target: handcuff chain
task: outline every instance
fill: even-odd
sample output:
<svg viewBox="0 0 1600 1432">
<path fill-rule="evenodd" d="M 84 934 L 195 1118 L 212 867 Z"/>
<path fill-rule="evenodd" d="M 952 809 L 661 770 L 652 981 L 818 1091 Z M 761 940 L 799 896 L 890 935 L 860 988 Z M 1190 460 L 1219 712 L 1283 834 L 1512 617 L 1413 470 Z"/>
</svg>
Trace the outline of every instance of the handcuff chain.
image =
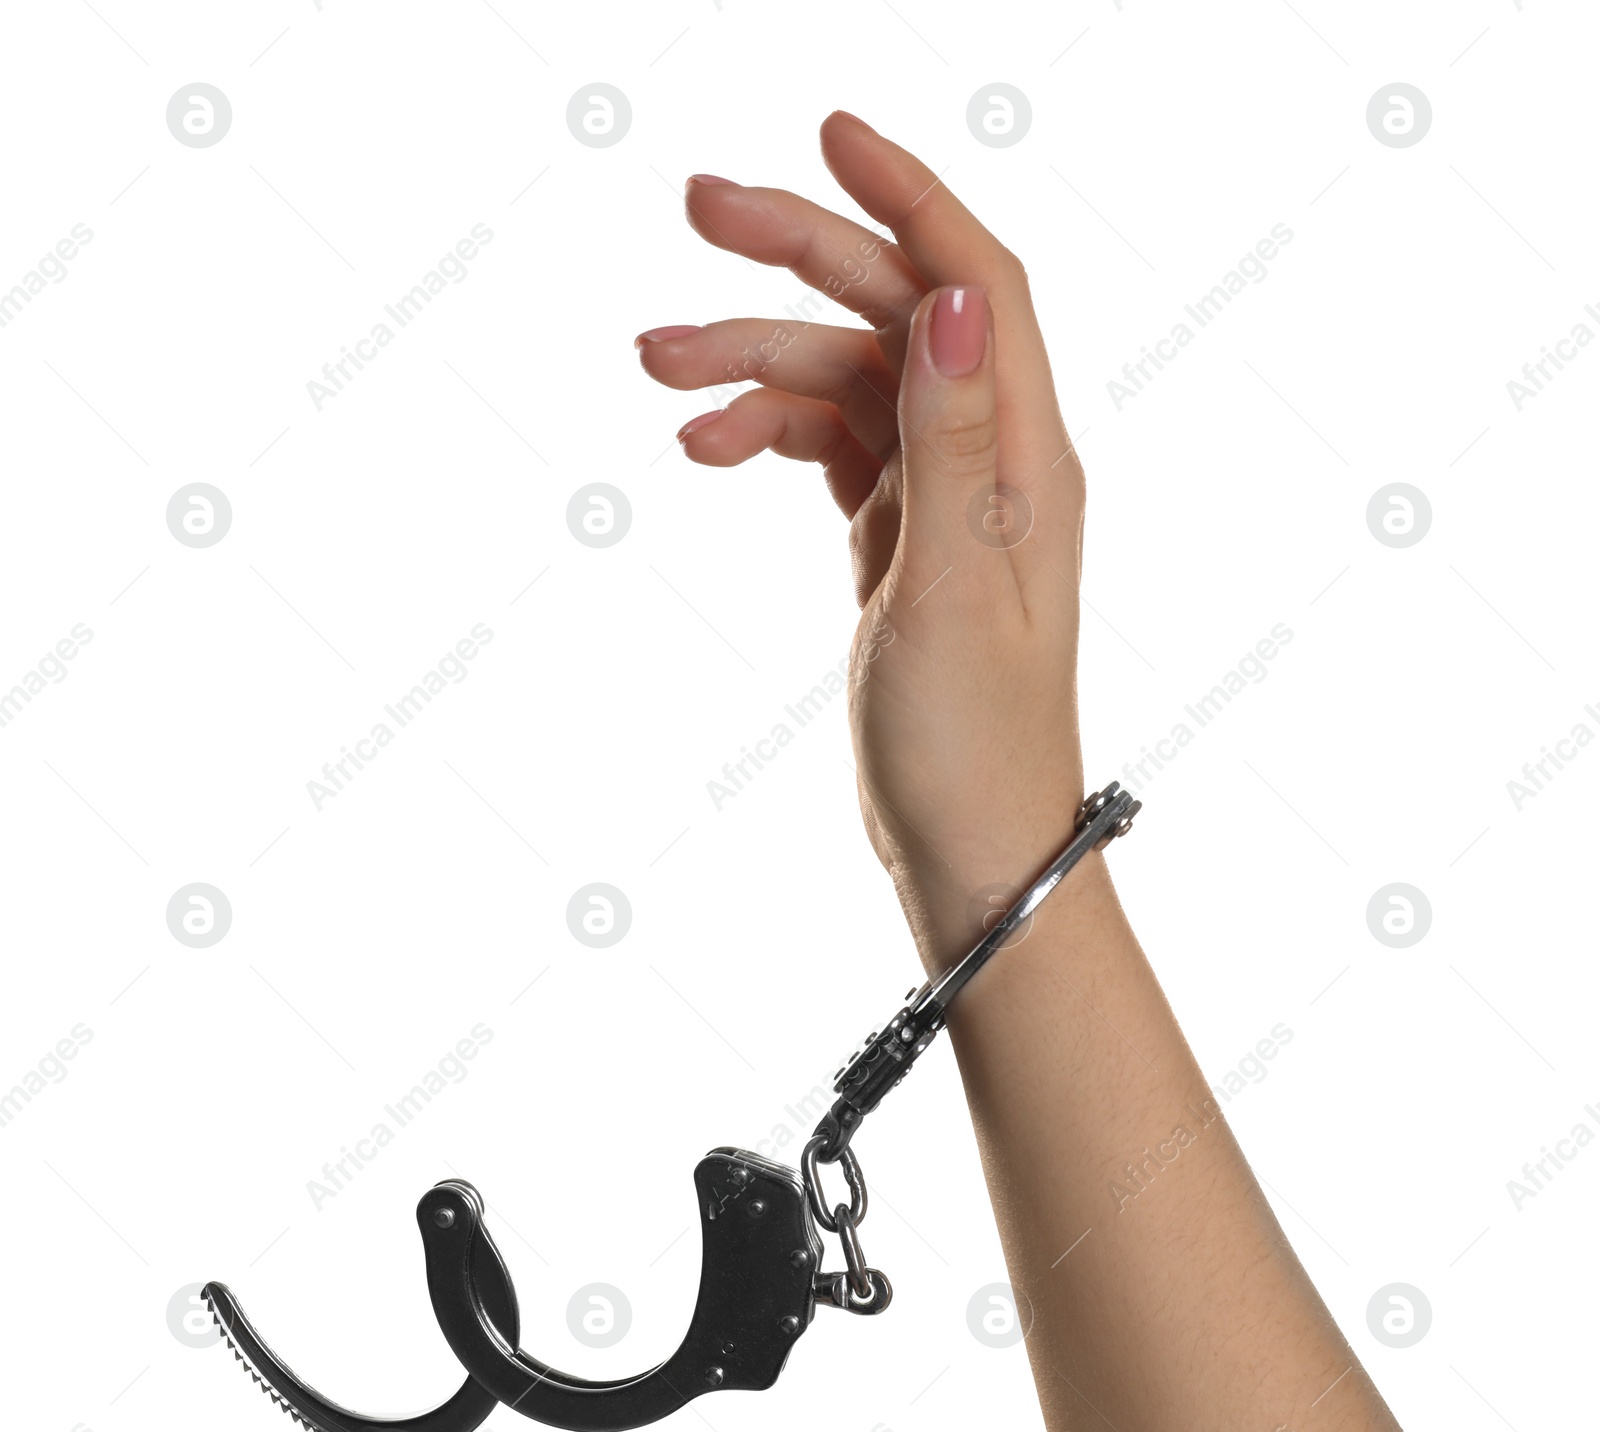
<svg viewBox="0 0 1600 1432">
<path fill-rule="evenodd" d="M 808 1142 L 800 1158 L 806 1194 L 813 1220 L 823 1229 L 839 1236 L 847 1267 L 845 1275 L 818 1273 L 817 1288 L 829 1304 L 861 1315 L 882 1311 L 892 1293 L 885 1277 L 868 1266 L 857 1229 L 867 1214 L 868 1196 L 864 1176 L 855 1153 L 847 1145 L 830 1156 L 824 1155 L 830 1141 L 825 1134 L 817 1133 Z M 823 1162 L 837 1162 L 844 1173 L 851 1197 L 850 1203 L 837 1202 L 830 1213 L 818 1166 Z"/>
<path fill-rule="evenodd" d="M 823 1154 L 828 1142 L 825 1135 L 817 1133 L 809 1140 L 802 1154 L 801 1163 L 808 1200 L 814 1220 L 829 1233 L 839 1233 L 841 1224 L 835 1213 L 831 1212 L 821 1182 L 819 1162 L 839 1162 L 851 1194 L 851 1204 L 837 1206 L 844 1209 L 852 1226 L 858 1226 L 866 1217 L 868 1197 L 863 1174 L 855 1153 L 847 1146 L 824 1161 Z"/>
</svg>

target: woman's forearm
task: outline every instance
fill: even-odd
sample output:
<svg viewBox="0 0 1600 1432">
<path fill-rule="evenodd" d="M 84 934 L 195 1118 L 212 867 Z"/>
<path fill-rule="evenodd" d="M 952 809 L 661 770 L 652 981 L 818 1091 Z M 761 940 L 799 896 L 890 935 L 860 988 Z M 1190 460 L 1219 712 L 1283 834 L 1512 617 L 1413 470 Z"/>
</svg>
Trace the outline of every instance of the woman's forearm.
<svg viewBox="0 0 1600 1432">
<path fill-rule="evenodd" d="M 1092 855 L 1040 906 L 1025 937 L 995 956 L 953 1005 L 949 1020 L 1018 1305 L 1047 1423 L 1053 1430 L 1111 1423 L 1125 1432 L 1138 1428 L 1339 1429 L 1398 1427 L 1323 1305 L 1261 1193 L 1118 903 L 1103 856 Z M 935 927 L 918 932 L 925 958 L 936 969 L 964 953 L 972 933 L 953 918 L 948 938 Z"/>
</svg>

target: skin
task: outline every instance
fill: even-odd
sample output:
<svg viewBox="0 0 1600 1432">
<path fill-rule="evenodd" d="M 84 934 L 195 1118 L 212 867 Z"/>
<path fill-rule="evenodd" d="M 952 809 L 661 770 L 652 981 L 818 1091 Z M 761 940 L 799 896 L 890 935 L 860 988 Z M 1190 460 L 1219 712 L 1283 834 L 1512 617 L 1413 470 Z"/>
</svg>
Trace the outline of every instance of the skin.
<svg viewBox="0 0 1600 1432">
<path fill-rule="evenodd" d="M 985 910 L 1001 908 L 1067 844 L 1084 790 L 1077 715 L 1076 664 L 1085 489 L 1082 469 L 1064 428 L 1023 265 L 972 216 L 926 165 L 851 115 L 836 111 L 821 126 L 823 159 L 841 187 L 895 242 L 793 193 L 694 176 L 685 190 L 688 222 L 710 244 L 788 270 L 862 318 L 868 327 L 751 318 L 652 330 L 635 341 L 648 374 L 685 391 L 747 377 L 760 385 L 679 433 L 691 461 L 729 467 L 764 451 L 821 465 L 829 491 L 847 519 L 860 618 L 852 653 L 851 721 L 862 815 L 930 975 L 958 960 L 982 933 Z M 951 1008 L 950 1026 L 1021 1315 L 1046 1426 L 1329 1432 L 1398 1427 L 1296 1258 L 1216 1104 L 1116 898 L 1103 855 L 1090 855 Z"/>
</svg>

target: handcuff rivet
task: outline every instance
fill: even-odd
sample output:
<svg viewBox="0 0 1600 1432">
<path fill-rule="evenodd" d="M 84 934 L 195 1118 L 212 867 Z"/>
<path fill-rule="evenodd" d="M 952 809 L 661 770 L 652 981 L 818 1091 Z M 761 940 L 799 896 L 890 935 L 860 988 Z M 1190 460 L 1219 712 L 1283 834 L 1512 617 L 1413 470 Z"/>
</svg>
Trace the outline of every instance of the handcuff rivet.
<svg viewBox="0 0 1600 1432">
<path fill-rule="evenodd" d="M 713 1387 L 720 1386 L 725 1377 L 724 1370 L 716 1365 L 708 1368 L 705 1375 L 707 1383 Z"/>
<path fill-rule="evenodd" d="M 435 1212 L 434 1221 L 439 1228 L 446 1229 L 452 1227 L 455 1221 L 455 1215 L 452 1209 L 442 1207 Z"/>
<path fill-rule="evenodd" d="M 810 1264 L 811 1260 L 810 1254 L 805 1250 L 797 1249 L 790 1254 L 789 1261 L 792 1267 L 799 1269 L 807 1268 Z"/>
<path fill-rule="evenodd" d="M 748 1206 L 748 1211 L 750 1216 L 759 1218 L 767 1212 L 767 1203 L 761 1199 L 755 1199 Z"/>
<path fill-rule="evenodd" d="M 751 1176 L 749 1170 L 741 1166 L 735 1166 L 731 1171 L 730 1176 L 731 1180 L 735 1183 L 742 1186 L 748 1183 Z"/>
<path fill-rule="evenodd" d="M 779 1329 L 786 1334 L 791 1335 L 798 1333 L 800 1326 L 800 1322 L 797 1316 L 790 1314 L 779 1320 Z"/>
</svg>

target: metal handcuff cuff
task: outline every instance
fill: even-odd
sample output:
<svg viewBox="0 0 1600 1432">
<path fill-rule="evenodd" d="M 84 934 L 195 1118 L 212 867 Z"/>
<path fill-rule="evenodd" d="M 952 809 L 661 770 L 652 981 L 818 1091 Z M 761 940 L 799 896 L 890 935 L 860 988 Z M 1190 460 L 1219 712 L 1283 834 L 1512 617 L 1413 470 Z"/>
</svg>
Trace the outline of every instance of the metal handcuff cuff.
<svg viewBox="0 0 1600 1432">
<path fill-rule="evenodd" d="M 858 1232 L 867 1210 L 867 1188 L 851 1142 L 864 1120 L 902 1079 L 944 1026 L 949 1004 L 1085 855 L 1128 831 L 1141 804 L 1114 782 L 1082 803 L 1072 841 L 965 956 L 936 981 L 925 982 L 835 1077 L 835 1100 L 806 1145 L 799 1172 L 737 1147 L 714 1148 L 694 1169 L 703 1248 L 700 1284 L 691 1326 L 678 1350 L 662 1364 L 635 1377 L 599 1382 L 563 1373 L 519 1349 L 519 1306 L 507 1267 L 484 1225 L 484 1201 L 469 1183 L 451 1179 L 430 1189 L 417 1207 L 432 1309 L 448 1344 L 469 1374 L 454 1396 L 434 1410 L 401 1420 L 355 1414 L 325 1399 L 290 1370 L 259 1337 L 231 1290 L 215 1281 L 202 1292 L 234 1354 L 275 1402 L 314 1432 L 474 1432 L 500 1403 L 536 1421 L 578 1432 L 615 1432 L 652 1423 L 716 1389 L 763 1390 L 773 1385 L 818 1304 L 861 1314 L 880 1314 L 893 1297 L 888 1278 L 866 1264 Z M 819 1172 L 823 1163 L 839 1163 L 852 1200 L 829 1208 Z M 822 1272 L 819 1227 L 840 1237 L 847 1268 Z"/>
</svg>

